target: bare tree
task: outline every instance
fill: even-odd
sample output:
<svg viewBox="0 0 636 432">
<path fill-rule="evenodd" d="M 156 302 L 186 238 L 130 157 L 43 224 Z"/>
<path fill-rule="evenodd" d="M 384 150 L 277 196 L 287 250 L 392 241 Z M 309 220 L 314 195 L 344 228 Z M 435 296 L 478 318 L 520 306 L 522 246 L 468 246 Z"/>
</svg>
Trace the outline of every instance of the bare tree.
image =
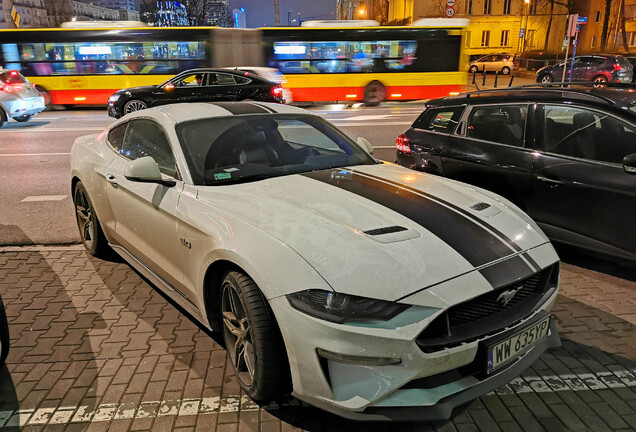
<svg viewBox="0 0 636 432">
<path fill-rule="evenodd" d="M 620 18 L 620 22 L 619 24 L 622 36 L 622 40 L 624 49 L 627 54 L 629 54 L 629 46 L 628 44 L 626 31 L 625 24 L 625 0 L 621 0 L 620 6 L 620 10 L 619 14 Z"/>
<path fill-rule="evenodd" d="M 221 0 L 188 0 L 185 4 L 188 18 L 189 24 L 193 26 L 211 25 L 215 25 L 223 27 L 232 27 L 234 24 L 232 16 L 229 9 L 229 2 Z"/>
<path fill-rule="evenodd" d="M 140 4 L 140 17 L 141 21 L 148 23 L 150 25 L 157 25 L 158 23 L 157 18 L 158 8 L 156 0 L 142 0 Z"/>
<path fill-rule="evenodd" d="M 607 43 L 609 30 L 609 23 L 612 4 L 612 0 L 605 0 L 605 11 L 602 30 L 601 39 L 601 51 L 605 51 L 607 47 Z"/>
</svg>

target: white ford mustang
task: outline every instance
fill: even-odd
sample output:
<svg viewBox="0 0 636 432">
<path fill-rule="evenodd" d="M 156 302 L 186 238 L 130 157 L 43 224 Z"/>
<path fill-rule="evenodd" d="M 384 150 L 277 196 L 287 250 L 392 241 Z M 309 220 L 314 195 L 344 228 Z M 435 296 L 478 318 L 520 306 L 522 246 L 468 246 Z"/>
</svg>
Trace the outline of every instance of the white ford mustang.
<svg viewBox="0 0 636 432">
<path fill-rule="evenodd" d="M 506 199 L 461 183 L 374 160 L 367 142 L 357 144 L 323 119 L 304 110 L 276 104 L 219 102 L 162 106 L 125 116 L 100 134 L 76 139 L 71 156 L 72 189 L 80 233 L 87 250 L 98 256 L 111 248 L 207 327 L 223 333 L 228 354 L 243 390 L 256 401 L 271 400 L 290 390 L 298 399 L 352 419 L 442 419 L 450 417 L 453 408 L 500 386 L 521 373 L 548 348 L 558 346 L 560 340 L 549 311 L 558 293 L 559 261 L 553 247 L 531 219 Z"/>
</svg>

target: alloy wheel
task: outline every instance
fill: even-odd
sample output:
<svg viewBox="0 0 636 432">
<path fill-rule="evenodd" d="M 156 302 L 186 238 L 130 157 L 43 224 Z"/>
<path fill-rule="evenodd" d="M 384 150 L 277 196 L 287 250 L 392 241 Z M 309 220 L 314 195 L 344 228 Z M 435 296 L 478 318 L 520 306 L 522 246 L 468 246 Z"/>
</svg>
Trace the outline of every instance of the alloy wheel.
<svg viewBox="0 0 636 432">
<path fill-rule="evenodd" d="M 238 290 L 231 282 L 225 281 L 222 288 L 222 314 L 224 333 L 225 333 L 226 349 L 235 368 L 239 379 L 244 385 L 251 386 L 254 381 L 256 366 L 256 356 L 253 343 L 251 327 L 240 298 Z"/>
<path fill-rule="evenodd" d="M 127 103 L 125 107 L 125 114 L 128 114 L 136 111 L 143 110 L 147 108 L 147 106 L 144 102 L 136 100 L 132 100 Z"/>
<path fill-rule="evenodd" d="M 87 248 L 91 250 L 95 237 L 95 231 L 94 214 L 86 196 L 84 190 L 78 189 L 75 194 L 76 215 L 80 233 L 80 235 Z"/>
</svg>

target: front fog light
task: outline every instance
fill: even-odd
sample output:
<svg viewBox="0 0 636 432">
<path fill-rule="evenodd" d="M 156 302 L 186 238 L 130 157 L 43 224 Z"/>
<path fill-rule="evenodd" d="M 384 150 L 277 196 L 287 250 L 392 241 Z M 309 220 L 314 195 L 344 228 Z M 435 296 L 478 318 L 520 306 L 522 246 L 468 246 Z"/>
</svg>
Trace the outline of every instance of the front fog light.
<svg viewBox="0 0 636 432">
<path fill-rule="evenodd" d="M 369 357 L 350 355 L 346 355 L 332 352 L 319 348 L 317 350 L 318 355 L 326 359 L 341 363 L 368 366 L 377 366 L 396 365 L 401 363 L 401 359 L 382 357 Z"/>
</svg>

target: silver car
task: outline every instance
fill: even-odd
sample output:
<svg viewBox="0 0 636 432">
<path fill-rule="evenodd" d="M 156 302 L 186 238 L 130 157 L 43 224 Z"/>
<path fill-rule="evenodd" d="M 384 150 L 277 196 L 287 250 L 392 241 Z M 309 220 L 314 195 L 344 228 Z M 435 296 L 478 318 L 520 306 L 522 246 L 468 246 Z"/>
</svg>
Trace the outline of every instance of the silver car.
<svg viewBox="0 0 636 432">
<path fill-rule="evenodd" d="M 515 71 L 514 60 L 514 54 L 498 53 L 496 54 L 489 54 L 470 62 L 469 68 L 469 72 L 493 72 L 498 71 L 506 76 L 512 72 L 510 71 Z"/>
<path fill-rule="evenodd" d="M 30 82 L 16 70 L 6 70 L 0 69 L 0 127 L 7 121 L 12 118 L 19 122 L 25 122 L 31 119 L 33 115 L 37 114 L 45 109 L 45 104 L 43 96 L 36 90 L 34 85 Z"/>
</svg>

